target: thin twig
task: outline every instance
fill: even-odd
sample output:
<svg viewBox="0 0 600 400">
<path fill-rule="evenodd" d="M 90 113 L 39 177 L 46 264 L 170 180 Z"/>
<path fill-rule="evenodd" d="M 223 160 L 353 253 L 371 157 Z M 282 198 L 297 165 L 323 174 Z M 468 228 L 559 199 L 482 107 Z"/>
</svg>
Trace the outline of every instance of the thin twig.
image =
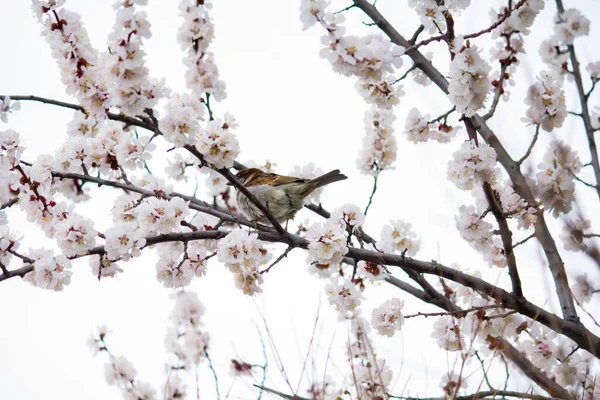
<svg viewBox="0 0 600 400">
<path fill-rule="evenodd" d="M 515 243 L 513 246 L 513 248 L 514 248 L 525 243 L 529 240 L 535 237 L 536 235 L 537 234 L 533 233 L 524 239 Z"/>
<path fill-rule="evenodd" d="M 367 204 L 363 213 L 366 216 L 372 203 L 374 196 L 377 190 L 377 186 L 379 174 L 378 174 L 374 176 L 374 177 L 372 190 Z"/>
<path fill-rule="evenodd" d="M 428 121 L 428 124 L 432 124 L 440 121 L 443 119 L 445 122 L 447 119 L 447 117 L 455 111 L 456 111 L 456 106 L 455 106 L 450 109 L 450 110 L 434 119 L 430 121 Z"/>
<path fill-rule="evenodd" d="M 220 398 L 219 381 L 218 376 L 215 369 L 214 368 L 212 361 L 206 348 L 205 347 L 204 352 L 204 353 L 207 359 L 209 368 L 212 372 L 215 383 L 215 387 L 217 398 L 219 400 Z"/>
<path fill-rule="evenodd" d="M 536 127 L 535 131 L 534 136 L 526 152 L 522 158 L 517 161 L 517 165 L 519 165 L 519 166 L 528 158 L 531 153 L 533 148 L 537 141 L 539 135 L 540 125 L 539 123 Z"/>
<path fill-rule="evenodd" d="M 260 271 L 260 274 L 268 273 L 271 269 L 273 267 L 289 254 L 290 251 L 293 250 L 294 247 L 290 246 L 288 246 L 284 252 L 271 264 L 267 268 L 262 271 Z"/>
<path fill-rule="evenodd" d="M 489 380 L 485 366 L 484 362 L 479 355 L 478 351 L 476 350 L 475 349 L 474 353 L 479 362 L 480 362 L 484 378 L 485 381 L 488 387 L 491 391 L 495 391 L 494 390 Z"/>
<path fill-rule="evenodd" d="M 496 305 L 489 305 L 485 306 L 474 307 L 469 309 L 452 311 L 447 312 L 425 313 L 419 312 L 415 314 L 405 315 L 404 318 L 406 319 L 423 316 L 423 317 L 438 316 L 454 315 L 458 318 L 464 318 L 468 313 L 483 310 L 502 308 L 502 306 Z"/>
</svg>

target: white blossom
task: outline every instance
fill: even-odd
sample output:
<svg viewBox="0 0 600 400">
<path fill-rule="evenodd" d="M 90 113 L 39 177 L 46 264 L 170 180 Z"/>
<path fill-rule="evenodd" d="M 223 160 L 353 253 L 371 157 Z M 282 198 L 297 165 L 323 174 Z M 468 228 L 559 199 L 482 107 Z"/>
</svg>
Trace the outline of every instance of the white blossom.
<svg viewBox="0 0 600 400">
<path fill-rule="evenodd" d="M 362 226 L 365 220 L 365 216 L 362 212 L 359 207 L 353 204 L 345 204 L 339 208 L 335 210 L 331 213 L 330 219 L 337 221 L 344 224 L 347 228 L 354 229 Z"/>
<path fill-rule="evenodd" d="M 357 166 L 363 174 L 377 175 L 380 171 L 391 168 L 396 159 L 396 152 L 397 148 L 396 139 L 394 135 L 393 123 L 395 119 L 395 115 L 389 110 L 373 107 L 365 113 L 364 119 L 366 135 L 363 140 L 363 147 L 360 152 L 357 162 Z"/>
<path fill-rule="evenodd" d="M 524 120 L 533 124 L 540 124 L 545 131 L 549 132 L 556 128 L 560 128 L 565 120 L 567 113 L 564 94 L 560 81 L 555 78 L 552 74 L 545 72 L 541 72 L 539 81 L 532 85 L 528 90 L 525 102 L 529 107 L 526 113 L 526 118 Z"/>
<path fill-rule="evenodd" d="M 482 219 L 481 215 L 477 213 L 474 206 L 463 206 L 465 205 L 459 207 L 459 215 L 455 217 L 456 226 L 462 238 L 475 249 L 485 254 L 490 251 L 490 247 L 492 244 L 492 224 Z"/>
<path fill-rule="evenodd" d="M 74 213 L 72 213 L 64 220 L 57 224 L 56 229 L 55 238 L 59 247 L 67 257 L 83 254 L 95 246 L 97 233 L 93 226 L 93 222 Z"/>
<path fill-rule="evenodd" d="M 266 259 L 267 251 L 255 232 L 251 234 L 241 229 L 237 229 L 232 231 L 224 238 L 219 241 L 217 253 L 218 257 L 234 275 L 236 285 L 244 294 L 253 296 L 262 292 L 260 286 L 263 282 L 263 278 L 259 271 L 259 267 Z"/>
<path fill-rule="evenodd" d="M 345 228 L 343 224 L 330 218 L 322 224 L 318 223 L 311 226 L 308 231 L 306 237 L 309 243 L 308 248 L 309 258 L 310 264 L 327 265 L 336 265 L 341 263 L 344 256 L 348 253 L 347 240 L 345 234 Z"/>
<path fill-rule="evenodd" d="M 0 165 L 5 165 L 11 168 L 16 167 L 20 162 L 22 153 L 25 148 L 21 144 L 19 132 L 9 129 L 5 131 L 0 131 Z"/>
<path fill-rule="evenodd" d="M 174 94 L 168 101 L 165 107 L 165 116 L 159 120 L 159 128 L 165 139 L 176 146 L 181 147 L 185 145 L 194 145 L 198 142 L 201 128 L 199 121 L 204 119 L 204 106 L 199 100 L 192 96 L 187 94 Z"/>
<path fill-rule="evenodd" d="M 137 374 L 137 370 L 133 366 L 123 355 L 108 362 L 105 366 L 105 376 L 106 380 L 109 385 L 116 385 L 118 384 L 125 385 L 133 382 Z"/>
<path fill-rule="evenodd" d="M 591 299 L 595 291 L 600 290 L 600 287 L 594 288 L 591 283 L 586 274 L 582 274 L 575 277 L 574 282 L 571 286 L 571 290 L 574 296 L 579 302 L 583 304 L 588 303 Z"/>
<path fill-rule="evenodd" d="M 4 99 L 0 99 L 0 118 L 4 123 L 8 122 L 8 114 L 9 114 L 20 109 L 20 102 L 16 101 L 11 104 L 11 100 L 9 96 L 5 96 Z"/>
<path fill-rule="evenodd" d="M 179 30 L 177 38 L 185 55 L 183 59 L 184 64 L 187 68 L 186 75 L 186 85 L 193 93 L 196 98 L 200 99 L 205 95 L 211 95 L 218 101 L 226 98 L 226 85 L 219 77 L 218 69 L 214 61 L 214 54 L 207 49 L 214 38 L 214 26 L 209 11 L 213 4 L 209 1 L 198 2 L 194 0 L 181 0 L 179 7 L 180 15 L 183 19 L 183 23 Z"/>
<path fill-rule="evenodd" d="M 163 284 L 167 288 L 174 288 L 189 285 L 194 275 L 191 265 L 180 260 L 180 254 L 175 248 L 170 251 L 162 251 L 159 255 L 159 259 L 156 264 L 157 280 Z"/>
<path fill-rule="evenodd" d="M 140 255 L 140 249 L 146 245 L 146 239 L 142 237 L 142 236 L 137 223 L 133 222 L 119 224 L 105 231 L 105 248 L 107 255 L 110 260 L 115 260 L 122 259 L 126 262 L 131 257 L 136 257 Z"/>
<path fill-rule="evenodd" d="M 377 243 L 378 248 L 385 252 L 394 253 L 402 253 L 412 257 L 420 250 L 420 241 L 412 230 L 412 226 L 411 224 L 401 220 L 394 220 L 389 223 L 391 224 L 383 227 L 380 235 L 380 239 Z"/>
<path fill-rule="evenodd" d="M 556 23 L 555 28 L 555 34 L 562 44 L 573 45 L 573 40 L 577 37 L 584 36 L 589 34 L 590 26 L 590 21 L 576 9 L 568 9 L 562 13 L 558 13 L 555 19 Z"/>
<path fill-rule="evenodd" d="M 461 331 L 460 327 L 452 317 L 448 316 L 440 316 L 434 323 L 433 328 L 432 337 L 437 340 L 437 344 L 443 349 L 449 351 L 459 351 L 465 348 L 464 337 L 463 333 Z"/>
<path fill-rule="evenodd" d="M 206 129 L 201 128 L 201 132 L 198 140 L 196 144 L 197 149 L 201 152 L 205 160 L 218 169 L 232 167 L 234 161 L 239 154 L 240 150 L 237 139 L 231 131 L 231 127 L 226 123 L 218 119 L 208 122 Z"/>
<path fill-rule="evenodd" d="M 485 60 L 481 58 L 478 48 L 468 44 L 459 49 L 460 41 L 457 37 L 457 43 L 455 56 L 450 65 L 449 76 L 448 96 L 452 104 L 456 106 L 457 112 L 464 114 L 468 117 L 472 116 L 479 110 L 484 107 L 484 103 L 492 88 L 488 75 L 491 69 Z"/>
<path fill-rule="evenodd" d="M 335 308 L 339 312 L 340 319 L 351 319 L 356 313 L 361 302 L 361 295 L 355 284 L 349 280 L 346 280 L 341 283 L 338 283 L 336 278 L 333 278 L 331 282 L 325 286 L 325 290 L 328 297 L 329 304 Z"/>
<path fill-rule="evenodd" d="M 380 335 L 384 335 L 390 337 L 394 335 L 395 331 L 399 331 L 404 323 L 404 317 L 401 311 L 404 304 L 403 301 L 397 298 L 393 298 L 385 302 L 380 306 L 374 309 L 371 315 L 371 325 Z"/>
<path fill-rule="evenodd" d="M 443 32 L 446 28 L 446 21 L 443 14 L 445 10 L 444 6 L 440 6 L 435 0 L 409 0 L 408 5 L 413 8 L 414 8 L 418 15 L 421 23 L 430 34 L 436 34 L 440 28 Z"/>
<path fill-rule="evenodd" d="M 54 256 L 52 251 L 40 249 L 33 250 L 29 257 L 34 260 L 33 271 L 26 274 L 23 278 L 24 281 L 28 282 L 34 286 L 49 290 L 60 291 L 71 282 L 71 261 L 64 255 L 60 255 Z"/>
<path fill-rule="evenodd" d="M 375 263 L 361 260 L 357 264 L 357 273 L 359 277 L 364 278 L 371 282 L 384 281 L 390 274 L 383 265 L 379 265 Z"/>
<path fill-rule="evenodd" d="M 303 29 L 306 29 L 312 26 L 317 22 L 323 19 L 325 12 L 326 7 L 330 4 L 330 0 L 301 0 L 300 5 L 300 20 L 303 25 Z"/>
<path fill-rule="evenodd" d="M 151 38 L 150 23 L 147 19 L 146 12 L 136 10 L 134 2 L 125 1 L 116 4 L 116 21 L 108 41 L 110 52 L 103 53 L 102 60 L 106 82 L 110 82 L 110 96 L 111 104 L 119 108 L 122 113 L 133 116 L 141 115 L 148 109 L 153 109 L 159 101 L 168 91 L 164 88 L 164 80 L 160 82 L 149 77 L 149 71 L 145 64 L 145 52 L 142 47 L 143 39 Z"/>
<path fill-rule="evenodd" d="M 470 190 L 474 188 L 475 183 L 486 182 L 493 184 L 497 181 L 500 173 L 498 168 L 496 168 L 496 153 L 494 149 L 485 143 L 480 143 L 476 145 L 474 139 L 463 143 L 459 149 L 453 153 L 453 160 L 448 163 L 448 179 L 452 181 L 458 188 L 465 190 Z"/>
<path fill-rule="evenodd" d="M 430 115 L 426 113 L 423 117 L 417 108 L 412 108 L 409 112 L 406 119 L 405 132 L 408 140 L 415 143 L 424 142 L 431 140 L 435 140 L 441 143 L 445 143 L 450 141 L 452 137 L 456 134 L 457 130 L 451 126 L 444 123 L 439 124 L 429 123 Z"/>
<path fill-rule="evenodd" d="M 536 175 L 538 186 L 537 188 L 543 204 L 547 209 L 552 211 L 555 217 L 562 213 L 568 213 L 572 208 L 573 201 L 575 197 L 575 185 L 573 175 L 580 171 L 582 164 L 574 151 L 567 145 L 560 141 L 552 141 L 541 163 L 537 165 L 540 170 Z"/>
<path fill-rule="evenodd" d="M 563 242 L 565 249 L 571 251 L 586 251 L 588 247 L 584 242 L 585 235 L 590 233 L 585 231 L 592 227 L 590 220 L 578 218 L 567 222 L 562 228 L 560 236 Z"/>
<path fill-rule="evenodd" d="M 61 80 L 67 88 L 67 93 L 74 95 L 87 111 L 103 119 L 109 107 L 109 96 L 106 84 L 101 76 L 97 51 L 92 47 L 86 30 L 81 23 L 79 15 L 62 8 L 63 1 L 56 2 L 51 6 L 37 0 L 33 0 L 33 7 L 37 17 L 43 28 L 42 34 L 50 46 L 52 53 L 58 64 L 61 75 Z"/>
<path fill-rule="evenodd" d="M 141 230 L 142 234 L 151 233 L 168 233 L 180 231 L 181 222 L 189 212 L 188 206 L 184 200 L 178 197 L 175 197 L 169 200 L 160 199 L 156 197 L 151 197 L 143 200 L 135 210 L 135 214 Z"/>
</svg>

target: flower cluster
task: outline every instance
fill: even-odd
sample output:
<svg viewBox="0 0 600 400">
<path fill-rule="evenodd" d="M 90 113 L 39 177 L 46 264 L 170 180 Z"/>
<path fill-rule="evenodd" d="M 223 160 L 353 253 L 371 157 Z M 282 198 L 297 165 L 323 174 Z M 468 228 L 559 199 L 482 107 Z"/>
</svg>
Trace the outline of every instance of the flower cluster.
<svg viewBox="0 0 600 400">
<path fill-rule="evenodd" d="M 465 389 L 468 387 L 468 383 L 466 377 L 462 377 L 460 374 L 453 371 L 451 371 L 442 375 L 439 387 L 443 390 L 445 399 L 450 399 L 455 398 L 458 396 L 460 389 Z"/>
<path fill-rule="evenodd" d="M 175 356 L 172 368 L 176 370 L 182 367 L 187 369 L 193 366 L 198 366 L 206 357 L 206 350 L 209 346 L 210 340 L 209 334 L 204 331 L 202 319 L 205 310 L 196 293 L 189 291 L 181 291 L 173 294 L 175 304 L 170 318 L 173 324 L 168 329 L 165 341 L 167 351 Z"/>
<path fill-rule="evenodd" d="M 93 118 L 85 118 L 81 112 L 77 111 L 70 125 L 69 137 L 57 151 L 55 155 L 56 161 L 55 169 L 62 172 L 83 173 L 89 173 L 98 172 L 109 177 L 121 177 L 121 167 L 130 169 L 143 168 L 151 157 L 155 146 L 150 140 L 150 136 L 139 136 L 131 129 L 124 130 L 122 122 L 106 121 L 96 124 L 92 122 Z"/>
<path fill-rule="evenodd" d="M 401 86 L 394 87 L 395 78 L 392 76 L 388 76 L 382 79 L 375 79 L 369 78 L 357 81 L 356 86 L 357 91 L 360 93 L 368 104 L 373 104 L 382 109 L 390 109 L 399 103 L 399 97 L 404 95 L 404 93 Z"/>
<path fill-rule="evenodd" d="M 555 217 L 562 213 L 568 213 L 572 208 L 573 201 L 575 196 L 575 184 L 573 175 L 580 171 L 582 164 L 574 151 L 567 145 L 560 141 L 552 141 L 541 163 L 537 167 L 541 170 L 536 175 L 538 186 L 539 195 L 543 204 L 545 205 L 547 209 L 552 211 Z"/>
<path fill-rule="evenodd" d="M 385 266 L 377 264 L 373 262 L 363 261 L 359 261 L 357 264 L 357 276 L 364 281 L 365 279 L 371 282 L 383 281 L 390 275 Z"/>
<path fill-rule="evenodd" d="M 211 95 L 217 100 L 226 98 L 225 83 L 219 79 L 219 75 L 213 53 L 208 51 L 209 44 L 214 38 L 214 27 L 209 12 L 213 5 L 208 1 L 182 0 L 179 7 L 180 13 L 184 21 L 183 25 L 179 28 L 178 41 L 186 55 L 183 60 L 186 67 L 186 85 L 197 98 L 202 98 L 204 94 Z"/>
<path fill-rule="evenodd" d="M 492 243 L 493 229 L 492 224 L 484 220 L 480 214 L 476 210 L 474 206 L 463 206 L 465 205 L 459 207 L 459 215 L 455 217 L 456 226 L 462 238 L 476 250 L 485 253 L 487 252 Z"/>
<path fill-rule="evenodd" d="M 401 311 L 404 304 L 403 301 L 397 298 L 392 298 L 373 310 L 371 316 L 371 324 L 373 328 L 377 330 L 378 334 L 390 337 L 394 335 L 395 331 L 400 331 L 404 322 L 404 317 Z"/>
<path fill-rule="evenodd" d="M 93 222 L 74 213 L 70 213 L 68 216 L 56 224 L 54 236 L 58 245 L 66 256 L 70 257 L 72 256 L 84 254 L 89 250 L 95 246 L 97 233 L 93 226 Z"/>
<path fill-rule="evenodd" d="M 399 103 L 399 97 L 403 94 L 401 86 L 394 86 L 396 80 L 391 74 L 395 68 L 401 68 L 404 48 L 395 45 L 388 39 L 380 35 L 370 35 L 363 37 L 345 35 L 345 30 L 341 25 L 344 20 L 343 14 L 332 14 L 324 11 L 328 3 L 322 1 L 304 0 L 301 4 L 301 20 L 306 28 L 318 21 L 327 32 L 322 41 L 326 45 L 321 52 L 321 56 L 326 59 L 332 64 L 334 71 L 347 76 L 353 75 L 359 78 L 356 87 L 368 103 L 374 103 L 383 108 L 390 108 Z"/>
<path fill-rule="evenodd" d="M 20 102 L 16 101 L 11 104 L 11 100 L 9 96 L 5 96 L 5 98 L 4 99 L 0 99 L 0 118 L 4 123 L 8 122 L 8 114 L 20 109 Z"/>
<path fill-rule="evenodd" d="M 393 44 L 389 40 L 380 35 L 370 35 L 363 38 L 350 35 L 344 35 L 344 29 L 338 25 L 344 20 L 341 14 L 323 24 L 329 29 L 327 38 L 330 44 L 321 51 L 321 56 L 330 61 L 335 71 L 347 76 L 353 75 L 374 85 L 387 81 L 386 76 L 396 68 L 400 68 L 402 64 L 401 56 L 405 50 L 401 47 Z"/>
<path fill-rule="evenodd" d="M 101 118 L 105 116 L 109 107 L 106 83 L 102 80 L 97 53 L 92 47 L 86 30 L 82 25 L 79 15 L 62 8 L 63 0 L 46 3 L 38 0 L 34 0 L 32 5 L 39 22 L 43 25 L 42 33 L 51 48 L 53 57 L 57 60 L 63 84 L 67 87 L 67 93 L 75 96 L 87 111 Z"/>
<path fill-rule="evenodd" d="M 357 317 L 351 321 L 351 333 L 354 337 L 348 348 L 348 358 L 351 364 L 351 381 L 356 383 L 353 386 L 358 393 L 352 398 L 372 399 L 384 399 L 388 397 L 389 389 L 393 379 L 393 373 L 389 365 L 386 360 L 375 353 L 374 347 L 368 335 L 368 323 L 362 317 Z"/>
<path fill-rule="evenodd" d="M 434 0 L 410 0 L 408 3 L 410 7 L 414 8 L 418 15 L 423 26 L 428 32 L 430 34 L 438 33 L 438 30 L 446 31 L 446 21 L 443 14 L 446 8 Z"/>
<path fill-rule="evenodd" d="M 401 253 L 414 257 L 420 248 L 420 239 L 416 239 L 416 235 L 412 230 L 412 224 L 399 220 L 395 220 L 390 222 L 390 225 L 385 225 L 382 229 L 380 236 L 381 237 L 377 244 L 378 248 L 385 252 L 392 253 Z"/>
<path fill-rule="evenodd" d="M 522 197 L 517 194 L 509 183 L 504 184 L 498 183 L 492 187 L 498 197 L 498 200 L 502 207 L 502 211 L 506 214 L 507 218 L 516 218 L 518 222 L 518 229 L 529 229 L 537 220 L 537 209 L 528 204 Z M 486 198 L 485 203 L 487 208 L 488 203 Z"/>
<path fill-rule="evenodd" d="M 555 19 L 556 23 L 555 28 L 555 34 L 561 44 L 572 45 L 575 38 L 578 37 L 588 35 L 590 28 L 590 21 L 576 9 L 568 9 L 562 13 L 558 13 Z"/>
<path fill-rule="evenodd" d="M 491 69 L 485 60 L 480 56 L 479 51 L 476 46 L 472 46 L 468 41 L 462 47 L 461 42 L 457 37 L 455 47 L 455 56 L 450 65 L 449 74 L 450 81 L 448 88 L 450 102 L 455 105 L 458 112 L 470 117 L 483 107 L 486 99 L 492 87 L 489 81 L 488 75 Z"/>
<path fill-rule="evenodd" d="M 149 70 L 144 64 L 145 53 L 142 47 L 142 39 L 151 37 L 150 24 L 146 17 L 146 12 L 135 10 L 135 2 L 129 1 L 124 1 L 115 3 L 115 8 L 117 8 L 116 21 L 108 41 L 110 52 L 103 53 L 103 63 L 106 82 L 110 83 L 110 97 L 111 104 L 119 108 L 122 113 L 134 116 L 143 114 L 146 109 L 152 109 L 165 94 L 164 81 L 158 82 L 148 77 Z"/>
<path fill-rule="evenodd" d="M 28 282 L 34 286 L 50 290 L 59 291 L 63 290 L 65 286 L 70 283 L 72 274 L 71 269 L 71 262 L 66 256 L 62 255 L 54 256 L 53 252 L 48 250 L 39 249 L 33 250 L 29 256 L 34 260 L 33 271 L 26 274 L 23 278 L 24 281 Z"/>
<path fill-rule="evenodd" d="M 300 19 L 303 25 L 304 30 L 312 26 L 318 21 L 320 21 L 324 19 L 326 7 L 330 4 L 330 0 L 301 0 L 300 9 Z"/>
<path fill-rule="evenodd" d="M 109 260 L 122 260 L 127 261 L 132 257 L 136 257 L 140 255 L 140 249 L 145 246 L 146 240 L 142 235 L 137 223 L 135 222 L 125 222 L 108 229 L 104 232 L 105 238 L 105 248 L 106 254 Z"/>
<path fill-rule="evenodd" d="M 526 112 L 526 117 L 525 121 L 535 124 L 540 124 L 545 131 L 549 132 L 556 128 L 560 128 L 565 120 L 567 113 L 564 94 L 561 83 L 556 77 L 549 73 L 544 71 L 540 73 L 539 81 L 532 85 L 528 90 L 525 102 L 529 107 Z"/>
<path fill-rule="evenodd" d="M 533 24 L 540 11 L 544 9 L 545 5 L 544 0 L 527 0 L 520 7 L 516 8 L 517 4 L 513 4 L 513 9 L 509 10 L 504 7 L 501 8 L 500 11 L 490 10 L 490 16 L 493 23 L 504 17 L 506 12 L 510 12 L 512 14 L 493 31 L 493 38 L 503 37 L 502 36 L 506 37 L 513 33 L 519 33 L 525 35 L 529 34 L 529 29 Z"/>
<path fill-rule="evenodd" d="M 361 302 L 361 294 L 355 284 L 350 280 L 344 280 L 339 282 L 337 277 L 334 277 L 329 284 L 326 284 L 325 291 L 328 297 L 329 304 L 339 312 L 339 319 L 351 319 L 355 318 L 359 310 L 358 308 Z"/>
<path fill-rule="evenodd" d="M 311 265 L 314 264 L 321 269 L 327 268 L 331 270 L 330 266 L 336 266 L 340 264 L 348 251 L 347 240 L 345 233 L 347 228 L 344 222 L 330 217 L 322 224 L 318 223 L 311 226 L 308 231 L 306 237 L 309 243 L 308 248 L 308 258 Z"/>
<path fill-rule="evenodd" d="M 240 151 L 239 144 L 236 137 L 231 131 L 234 127 L 226 122 L 216 119 L 208 122 L 206 128 L 201 128 L 200 136 L 196 144 L 197 149 L 203 154 L 204 160 L 211 164 L 217 169 L 232 167 L 234 161 L 238 156 Z"/>
<path fill-rule="evenodd" d="M 470 190 L 475 187 L 475 183 L 486 182 L 493 184 L 497 181 L 500 174 L 499 170 L 496 166 L 496 153 L 494 149 L 485 143 L 476 144 L 474 140 L 470 140 L 463 143 L 459 149 L 453 153 L 453 160 L 448 163 L 448 179 L 454 183 L 459 188 L 465 190 Z"/>
<path fill-rule="evenodd" d="M 163 284 L 166 288 L 174 288 L 189 285 L 194 276 L 201 277 L 205 275 L 207 271 L 207 250 L 200 242 L 193 242 L 186 245 L 180 243 L 172 244 L 164 244 L 160 246 L 161 249 L 158 261 L 156 265 L 157 276 L 157 280 Z"/>
<path fill-rule="evenodd" d="M 21 145 L 21 141 L 19 133 L 13 130 L 9 129 L 5 131 L 0 131 L 0 166 L 7 169 L 11 169 L 19 165 L 23 151 L 24 151 L 25 147 Z"/>
<path fill-rule="evenodd" d="M 424 142 L 431 140 L 435 140 L 441 143 L 447 143 L 454 137 L 457 131 L 452 126 L 442 123 L 437 126 L 433 123 L 427 122 L 431 119 L 429 114 L 422 116 L 417 108 L 412 108 L 409 112 L 406 119 L 405 132 L 408 140 L 415 143 Z"/>
<path fill-rule="evenodd" d="M 590 301 L 594 293 L 598 293 L 600 289 L 594 288 L 588 279 L 587 274 L 583 274 L 577 276 L 571 286 L 571 290 L 574 296 L 580 303 L 584 304 Z"/>
<path fill-rule="evenodd" d="M 389 110 L 373 107 L 367 111 L 364 118 L 366 135 L 363 140 L 363 147 L 360 152 L 357 162 L 357 166 L 363 174 L 377 175 L 380 171 L 391 168 L 396 159 L 397 154 L 396 152 L 397 148 L 396 139 L 394 135 L 393 123 L 395 119 L 394 113 Z"/>
<path fill-rule="evenodd" d="M 457 320 L 456 320 L 450 316 L 440 316 L 434 323 L 433 328 L 432 337 L 437 340 L 437 344 L 443 349 L 449 351 L 460 351 L 465 348 L 464 335 Z"/>
<path fill-rule="evenodd" d="M 202 120 L 204 115 L 204 105 L 197 99 L 193 96 L 186 94 L 174 94 L 168 101 L 165 107 L 165 116 L 159 120 L 159 127 L 165 139 L 176 146 L 181 147 L 185 145 L 196 145 L 200 133 L 200 125 L 199 120 Z"/>
<path fill-rule="evenodd" d="M 219 260 L 225 264 L 235 276 L 235 281 L 236 285 L 244 294 L 253 296 L 262 292 L 260 285 L 264 281 L 259 271 L 259 266 L 267 260 L 267 251 L 264 246 L 263 242 L 259 240 L 256 233 L 251 234 L 243 230 L 239 229 L 232 231 L 224 238 L 219 241 L 217 253 Z"/>
<path fill-rule="evenodd" d="M 552 36 L 542 42 L 539 49 L 539 53 L 543 61 L 551 67 L 552 73 L 559 77 L 564 77 L 568 72 L 567 63 L 569 59 L 569 53 L 566 47 L 568 45 L 572 45 L 575 38 L 589 34 L 590 25 L 590 21 L 576 9 L 570 9 L 556 15 L 555 21 L 554 32 Z"/>
<path fill-rule="evenodd" d="M 362 226 L 366 218 L 358 206 L 351 204 L 346 204 L 337 209 L 331 213 L 330 219 L 336 221 L 337 221 L 348 229 L 352 231 Z"/>
<path fill-rule="evenodd" d="M 472 247 L 479 252 L 483 254 L 486 260 L 491 266 L 506 267 L 506 260 L 503 247 L 499 239 L 493 237 L 492 224 L 484 220 L 478 211 L 477 213 L 474 206 L 461 206 L 459 209 L 459 215 L 455 217 L 456 226 L 462 238 Z"/>
<path fill-rule="evenodd" d="M 122 356 L 117 357 L 110 355 L 110 361 L 105 364 L 105 378 L 108 384 L 114 386 L 118 387 L 123 390 L 124 398 L 128 400 L 140 399 L 151 400 L 156 398 L 156 394 L 154 388 L 148 383 L 137 379 L 138 372 L 130 361 L 126 357 Z M 99 351 L 106 350 L 105 343 L 105 333 L 100 331 L 99 339 L 93 338 L 89 345 L 93 346 L 94 351 L 98 351 L 98 346 L 100 346 Z"/>
<path fill-rule="evenodd" d="M 584 243 L 584 239 L 589 238 L 589 232 L 585 232 L 591 228 L 591 223 L 589 220 L 580 218 L 573 220 L 569 220 L 563 227 L 560 236 L 566 250 L 573 251 L 586 251 L 589 247 Z"/>
<path fill-rule="evenodd" d="M 175 197 L 169 200 L 162 199 L 155 197 L 151 197 L 143 200 L 135 210 L 135 215 L 141 231 L 142 235 L 151 234 L 162 234 L 180 231 L 180 226 L 181 222 L 189 212 L 188 206 L 184 200 L 178 197 Z"/>
</svg>

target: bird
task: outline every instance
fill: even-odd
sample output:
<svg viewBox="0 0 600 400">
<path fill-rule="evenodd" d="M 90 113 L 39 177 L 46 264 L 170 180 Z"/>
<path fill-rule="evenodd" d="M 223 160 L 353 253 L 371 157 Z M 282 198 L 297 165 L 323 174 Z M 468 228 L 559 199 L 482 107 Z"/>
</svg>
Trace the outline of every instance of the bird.
<svg viewBox="0 0 600 400">
<path fill-rule="evenodd" d="M 292 219 L 296 213 L 303 207 L 305 198 L 316 189 L 329 184 L 347 179 L 348 178 L 337 169 L 331 171 L 314 179 L 309 179 L 264 172 L 257 168 L 249 168 L 239 171 L 235 177 L 266 207 L 277 222 L 282 223 Z M 236 197 L 239 206 L 244 215 L 251 221 L 266 224 L 270 223 L 269 219 L 261 212 L 259 208 L 238 189 Z"/>
</svg>

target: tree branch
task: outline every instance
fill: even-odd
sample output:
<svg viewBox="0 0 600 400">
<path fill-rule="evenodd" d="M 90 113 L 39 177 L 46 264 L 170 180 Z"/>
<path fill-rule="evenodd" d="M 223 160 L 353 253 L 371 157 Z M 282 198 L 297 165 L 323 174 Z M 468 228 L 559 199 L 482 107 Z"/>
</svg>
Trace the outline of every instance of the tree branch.
<svg viewBox="0 0 600 400">
<path fill-rule="evenodd" d="M 580 323 L 570 291 L 564 265 L 555 242 L 545 222 L 541 209 L 537 215 L 535 226 L 536 233 L 548 261 L 550 270 L 552 274 L 563 315 L 568 320 L 576 324 Z M 448 81 L 417 49 L 411 48 L 409 43 L 387 20 L 373 5 L 366 0 L 353 0 L 355 5 L 364 11 L 390 39 L 393 43 L 407 48 L 406 53 L 412 60 L 444 93 L 448 94 Z M 518 163 L 512 159 L 497 137 L 487 125 L 485 120 L 479 114 L 470 118 L 475 128 L 489 145 L 495 149 L 498 161 L 502 164 L 513 182 L 516 192 L 529 204 L 536 204 L 536 200 L 524 176 L 520 170 Z"/>
</svg>

